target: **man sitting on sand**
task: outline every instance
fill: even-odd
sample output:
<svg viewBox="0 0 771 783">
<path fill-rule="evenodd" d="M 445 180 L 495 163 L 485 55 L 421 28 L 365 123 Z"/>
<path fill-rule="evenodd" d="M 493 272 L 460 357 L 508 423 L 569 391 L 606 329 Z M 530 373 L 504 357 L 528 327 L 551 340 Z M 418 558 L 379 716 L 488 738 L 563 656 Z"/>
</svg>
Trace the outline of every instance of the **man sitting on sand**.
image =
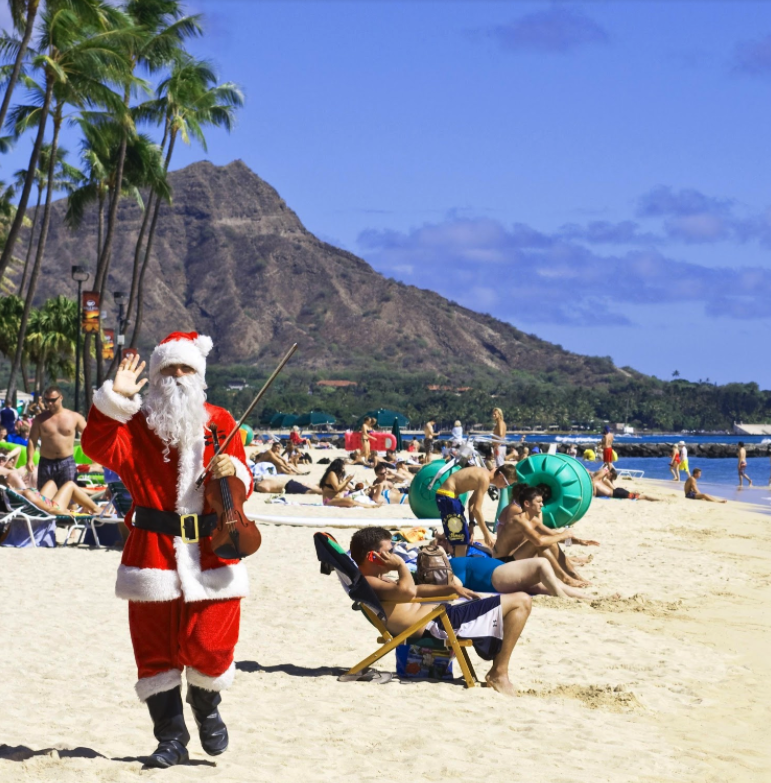
<svg viewBox="0 0 771 783">
<path fill-rule="evenodd" d="M 479 657 L 494 662 L 486 677 L 487 683 L 498 692 L 511 696 L 516 696 L 516 690 L 509 678 L 509 661 L 530 613 L 532 605 L 531 597 L 523 593 L 511 593 L 447 606 L 447 616 L 459 639 L 471 639 Z M 390 532 L 382 528 L 373 527 L 356 531 L 351 540 L 351 556 L 383 605 L 386 613 L 386 626 L 392 634 L 397 635 L 430 613 L 435 606 L 431 604 L 413 603 L 413 599 L 437 597 L 447 594 L 448 586 L 430 585 L 415 585 L 413 577 L 405 562 L 394 553 Z M 431 621 L 420 630 L 440 639 L 446 637 L 441 621 Z M 477 599 L 476 594 L 460 586 L 452 589 L 465 599 Z M 386 578 L 386 574 L 397 571 L 397 580 Z"/>
<path fill-rule="evenodd" d="M 514 494 L 512 502 L 502 511 L 498 521 L 497 536 L 494 553 L 501 561 L 512 560 L 518 561 L 539 556 L 547 559 L 557 577 L 569 586 L 578 588 L 585 587 L 590 583 L 578 574 L 573 563 L 559 546 L 561 542 L 574 543 L 581 546 L 599 546 L 599 542 L 577 538 L 570 529 L 552 530 L 543 525 L 541 518 L 541 510 L 543 506 L 543 494 L 538 487 L 521 486 Z"/>
<path fill-rule="evenodd" d="M 491 472 L 483 467 L 466 467 L 450 475 L 436 492 L 436 502 L 442 522 L 446 538 L 453 549 L 454 556 L 464 557 L 473 540 L 475 525 L 479 526 L 487 547 L 492 550 L 495 544 L 495 540 L 484 519 L 483 502 L 490 484 L 500 489 L 513 484 L 517 481 L 516 467 L 510 463 L 496 468 L 491 478 Z M 468 492 L 472 493 L 468 506 L 470 522 L 466 518 L 464 506 L 459 496 Z"/>
<path fill-rule="evenodd" d="M 705 493 L 700 492 L 696 481 L 701 477 L 702 471 L 700 468 L 695 468 L 692 474 L 685 483 L 684 488 L 685 497 L 688 499 L 693 499 L 726 504 L 727 500 L 714 497 Z"/>
<path fill-rule="evenodd" d="M 256 455 L 252 459 L 255 463 L 264 462 L 268 462 L 274 465 L 279 473 L 291 475 L 303 475 L 298 469 L 289 464 L 280 454 L 282 446 L 279 441 L 274 441 L 268 450 Z"/>
</svg>

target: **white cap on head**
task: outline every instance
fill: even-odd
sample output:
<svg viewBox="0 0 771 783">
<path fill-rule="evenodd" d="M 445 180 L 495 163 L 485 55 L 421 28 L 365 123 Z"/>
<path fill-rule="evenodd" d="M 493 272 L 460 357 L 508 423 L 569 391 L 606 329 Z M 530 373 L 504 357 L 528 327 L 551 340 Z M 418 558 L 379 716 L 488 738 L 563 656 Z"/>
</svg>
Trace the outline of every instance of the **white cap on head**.
<svg viewBox="0 0 771 783">
<path fill-rule="evenodd" d="M 157 377 L 161 370 L 169 365 L 182 364 L 187 365 L 192 368 L 203 377 L 206 370 L 206 358 L 213 347 L 213 343 L 210 337 L 193 332 L 188 333 L 174 332 L 167 336 L 154 350 L 150 358 L 149 373 L 151 378 Z"/>
</svg>

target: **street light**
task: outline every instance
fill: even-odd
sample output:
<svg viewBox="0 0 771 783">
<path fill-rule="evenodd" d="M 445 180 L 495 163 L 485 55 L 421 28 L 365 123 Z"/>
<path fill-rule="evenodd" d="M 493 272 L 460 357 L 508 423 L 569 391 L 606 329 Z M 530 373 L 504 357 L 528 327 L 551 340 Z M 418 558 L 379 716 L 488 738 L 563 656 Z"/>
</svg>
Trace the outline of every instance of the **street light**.
<svg viewBox="0 0 771 783">
<path fill-rule="evenodd" d="M 118 362 L 122 361 L 122 349 L 124 342 L 124 328 L 128 325 L 128 320 L 124 321 L 124 305 L 128 297 L 128 295 L 124 292 L 113 292 L 113 297 L 115 304 L 119 306 L 118 325 L 116 344 L 117 344 Z"/>
<path fill-rule="evenodd" d="M 82 284 L 90 279 L 90 274 L 88 270 L 85 266 L 77 265 L 71 266 L 71 278 L 76 281 L 78 285 L 77 303 L 78 307 L 78 318 L 76 344 L 75 385 L 75 391 L 74 408 L 77 413 L 79 411 L 80 371 L 80 341 L 82 322 Z"/>
</svg>

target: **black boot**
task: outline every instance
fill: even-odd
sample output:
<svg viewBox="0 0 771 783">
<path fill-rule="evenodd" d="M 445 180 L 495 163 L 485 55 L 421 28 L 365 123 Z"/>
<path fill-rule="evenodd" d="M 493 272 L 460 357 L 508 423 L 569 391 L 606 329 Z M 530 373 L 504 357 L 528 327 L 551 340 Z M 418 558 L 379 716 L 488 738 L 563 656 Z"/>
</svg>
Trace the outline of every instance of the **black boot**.
<svg viewBox="0 0 771 783">
<path fill-rule="evenodd" d="M 219 713 L 217 708 L 221 701 L 221 696 L 219 692 L 206 690 L 196 686 L 188 684 L 186 702 L 191 705 L 199 732 L 200 740 L 204 751 L 209 755 L 215 756 L 224 752 L 228 746 L 228 731 Z"/>
<path fill-rule="evenodd" d="M 145 761 L 148 767 L 164 768 L 187 762 L 189 758 L 186 746 L 190 740 L 190 736 L 184 722 L 183 707 L 181 696 L 181 686 L 173 689 L 152 695 L 146 700 L 154 725 L 154 734 L 159 743 L 157 750 Z"/>
</svg>

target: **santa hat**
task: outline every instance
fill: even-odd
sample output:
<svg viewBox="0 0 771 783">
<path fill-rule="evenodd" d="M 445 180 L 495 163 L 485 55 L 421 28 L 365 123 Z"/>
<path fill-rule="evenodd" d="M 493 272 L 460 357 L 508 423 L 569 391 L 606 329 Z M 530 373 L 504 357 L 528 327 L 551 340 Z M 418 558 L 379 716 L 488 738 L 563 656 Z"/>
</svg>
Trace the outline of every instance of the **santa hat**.
<svg viewBox="0 0 771 783">
<path fill-rule="evenodd" d="M 184 364 L 189 366 L 203 377 L 206 369 L 206 358 L 213 347 L 213 343 L 210 337 L 193 332 L 188 333 L 174 332 L 167 336 L 154 350 L 150 358 L 149 374 L 151 378 L 156 377 L 164 367 L 176 364 Z"/>
</svg>

